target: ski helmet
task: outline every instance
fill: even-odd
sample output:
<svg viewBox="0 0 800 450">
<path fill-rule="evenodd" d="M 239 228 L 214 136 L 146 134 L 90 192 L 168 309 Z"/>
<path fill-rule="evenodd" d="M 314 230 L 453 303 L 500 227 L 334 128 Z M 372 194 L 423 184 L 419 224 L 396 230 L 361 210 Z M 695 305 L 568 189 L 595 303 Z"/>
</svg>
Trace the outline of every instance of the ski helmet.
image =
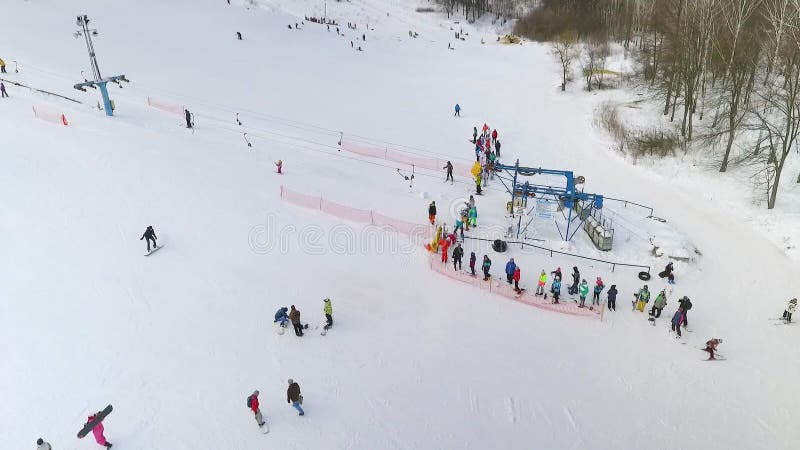
<svg viewBox="0 0 800 450">
<path fill-rule="evenodd" d="M 794 298 L 790 300 L 790 303 L 796 304 L 797 302 L 797 298 Z"/>
<path fill-rule="evenodd" d="M 293 384 L 294 380 L 292 379 L 288 379 L 288 384 Z"/>
<path fill-rule="evenodd" d="M 330 299 L 326 297 L 324 300 L 324 302 L 330 302 Z"/>
</svg>

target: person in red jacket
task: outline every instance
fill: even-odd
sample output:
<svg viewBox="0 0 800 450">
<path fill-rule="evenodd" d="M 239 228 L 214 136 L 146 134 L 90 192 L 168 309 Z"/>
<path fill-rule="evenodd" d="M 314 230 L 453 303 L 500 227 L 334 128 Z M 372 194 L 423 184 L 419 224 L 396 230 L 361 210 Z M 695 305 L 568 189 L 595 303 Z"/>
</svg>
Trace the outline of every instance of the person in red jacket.
<svg viewBox="0 0 800 450">
<path fill-rule="evenodd" d="M 498 134 L 496 129 L 494 129 L 491 134 L 492 140 L 494 143 L 497 140 Z"/>
<path fill-rule="evenodd" d="M 516 267 L 513 273 L 513 278 L 515 289 L 518 293 L 520 290 L 519 286 L 519 282 L 521 275 L 521 271 L 519 266 L 516 266 Z"/>
<path fill-rule="evenodd" d="M 440 240 L 439 244 L 441 252 L 441 259 L 442 263 L 447 263 L 448 261 L 448 251 L 450 244 L 450 240 L 445 237 Z"/>
<path fill-rule="evenodd" d="M 248 399 L 248 405 L 251 411 L 253 412 L 258 425 L 261 427 L 265 425 L 265 421 L 263 419 L 262 414 L 259 407 L 259 399 L 258 401 L 259 391 L 255 390 L 252 395 Z"/>
<path fill-rule="evenodd" d="M 113 445 L 107 441 L 104 435 L 104 427 L 102 421 L 96 424 L 92 429 L 93 434 L 95 439 L 98 444 L 105 447 L 109 450 Z M 94 421 L 96 417 L 96 414 L 92 414 L 87 418 L 87 423 Z"/>
</svg>

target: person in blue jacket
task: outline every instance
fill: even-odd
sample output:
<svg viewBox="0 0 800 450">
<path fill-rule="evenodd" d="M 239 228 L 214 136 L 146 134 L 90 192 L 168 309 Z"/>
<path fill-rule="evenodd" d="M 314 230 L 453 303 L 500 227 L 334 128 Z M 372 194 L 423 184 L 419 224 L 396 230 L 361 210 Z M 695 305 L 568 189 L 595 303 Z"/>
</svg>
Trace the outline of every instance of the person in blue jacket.
<svg viewBox="0 0 800 450">
<path fill-rule="evenodd" d="M 552 284 L 553 304 L 559 304 L 559 300 L 561 287 L 561 279 L 557 277 L 556 277 L 553 282 Z"/>
<path fill-rule="evenodd" d="M 281 307 L 275 314 L 274 318 L 274 322 L 279 322 L 281 327 L 285 327 L 289 320 L 287 312 L 288 312 L 288 308 L 286 307 Z"/>
<path fill-rule="evenodd" d="M 456 104 L 455 107 L 455 112 L 454 117 L 460 117 L 460 112 L 461 108 L 459 104 Z"/>
<path fill-rule="evenodd" d="M 512 285 L 514 272 L 516 268 L 516 265 L 513 258 L 511 258 L 507 263 L 505 267 L 505 272 L 507 276 L 507 282 Z"/>
</svg>

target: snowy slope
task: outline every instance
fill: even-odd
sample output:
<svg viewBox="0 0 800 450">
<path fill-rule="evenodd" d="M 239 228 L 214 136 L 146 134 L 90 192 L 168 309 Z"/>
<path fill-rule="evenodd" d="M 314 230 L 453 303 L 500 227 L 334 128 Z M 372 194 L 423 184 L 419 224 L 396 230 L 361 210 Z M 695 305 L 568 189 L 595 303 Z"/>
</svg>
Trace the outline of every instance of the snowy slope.
<svg viewBox="0 0 800 450">
<path fill-rule="evenodd" d="M 3 9 L 16 19 L 0 28 L 0 58 L 18 62 L 21 71 L 6 78 L 80 99 L 83 107 L 7 84 L 11 98 L 0 101 L 0 133 L 4 138 L 0 182 L 4 256 L 0 272 L 0 414 L 7 424 L 0 448 L 26 448 L 42 435 L 58 449 L 96 449 L 94 442 L 73 437 L 88 413 L 112 403 L 116 409 L 106 421 L 107 438 L 119 449 L 496 448 L 791 448 L 800 436 L 795 422 L 800 410 L 791 395 L 798 356 L 796 326 L 772 326 L 787 298 L 797 295 L 798 268 L 769 242 L 713 204 L 698 204 L 690 190 L 683 190 L 609 153 L 606 138 L 592 127 L 592 113 L 602 96 L 557 92 L 558 76 L 546 46 L 495 46 L 495 34 L 462 24 L 470 39 L 455 44 L 450 23 L 440 16 L 413 13 L 417 3 L 385 0 L 328 2 L 328 16 L 337 19 L 345 38 L 316 23 L 288 30 L 305 15 L 321 15 L 320 2 L 184 0 L 131 2 L 12 1 Z M 431 156 L 469 162 L 471 128 L 485 122 L 500 130 L 504 156 L 534 166 L 569 169 L 587 177 L 587 189 L 648 204 L 703 255 L 690 264 L 676 263 L 678 282 L 664 315 L 671 315 L 680 296 L 689 295 L 694 302 L 684 346 L 670 338 L 664 316 L 655 328 L 625 306 L 639 284 L 634 271 L 514 249 L 510 254 L 523 263 L 523 285 L 539 270 L 579 265 L 587 278 L 597 276 L 620 287 L 619 312 L 605 314 L 605 322 L 542 311 L 451 281 L 428 270 L 426 253 L 403 237 L 375 237 L 363 227 L 289 204 L 279 199 L 280 185 L 411 222 L 423 222 L 430 199 L 444 211 L 470 195 L 470 183 L 441 184 L 442 174 L 419 170 L 412 190 L 396 173 L 409 168 L 336 151 L 339 134 L 404 145 Z M 89 67 L 82 41 L 71 38 L 76 13 L 87 13 L 100 31 L 95 43 L 103 75 L 125 73 L 132 83 L 112 90 L 118 114 L 111 120 L 95 109 L 97 92 L 80 93 L 70 88 Z M 279 306 L 296 304 L 311 325 L 322 323 L 322 297 L 332 297 L 336 328 L 323 338 L 314 330 L 301 339 L 274 333 L 271 317 Z M 501 223 L 506 197 L 497 183 L 478 201 L 481 226 Z M 183 129 L 180 116 L 146 106 L 147 96 L 190 108 L 195 114 L 196 132 Z M 272 432 L 261 436 L 245 406 L 245 397 L 257 387 Z M 307 415 L 301 418 L 283 401 L 287 377 L 301 383 Z M 662 265 L 634 240 L 615 249 L 615 258 Z M 698 348 L 711 336 L 724 337 L 725 362 L 707 364 Z M 166 247 L 146 259 L 138 237 L 151 223 Z M 33 118 L 31 106 L 66 114 L 70 127 L 59 126 Z M 497 277 L 508 257 L 468 242 L 465 250 L 491 254 Z M 283 159 L 285 175 L 274 175 L 274 160 Z M 461 120 L 451 117 L 455 101 L 464 107 Z M 253 147 L 246 147 L 241 132 L 247 131 Z"/>
</svg>

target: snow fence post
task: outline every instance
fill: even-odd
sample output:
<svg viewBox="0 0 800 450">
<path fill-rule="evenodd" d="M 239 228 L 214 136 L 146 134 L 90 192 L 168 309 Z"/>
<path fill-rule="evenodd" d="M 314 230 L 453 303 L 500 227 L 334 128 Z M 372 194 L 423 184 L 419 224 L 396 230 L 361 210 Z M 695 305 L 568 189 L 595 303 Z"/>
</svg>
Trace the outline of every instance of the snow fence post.
<svg viewBox="0 0 800 450">
<path fill-rule="evenodd" d="M 603 322 L 604 316 L 605 307 L 605 303 L 601 303 L 600 321 Z"/>
<path fill-rule="evenodd" d="M 280 187 L 280 197 L 282 200 L 283 196 L 284 187 L 282 184 Z"/>
<path fill-rule="evenodd" d="M 375 225 L 374 223 L 373 210 L 370 210 L 370 225 Z"/>
<path fill-rule="evenodd" d="M 322 205 L 323 199 L 320 195 L 319 200 L 319 210 L 322 211 L 323 211 Z"/>
</svg>

